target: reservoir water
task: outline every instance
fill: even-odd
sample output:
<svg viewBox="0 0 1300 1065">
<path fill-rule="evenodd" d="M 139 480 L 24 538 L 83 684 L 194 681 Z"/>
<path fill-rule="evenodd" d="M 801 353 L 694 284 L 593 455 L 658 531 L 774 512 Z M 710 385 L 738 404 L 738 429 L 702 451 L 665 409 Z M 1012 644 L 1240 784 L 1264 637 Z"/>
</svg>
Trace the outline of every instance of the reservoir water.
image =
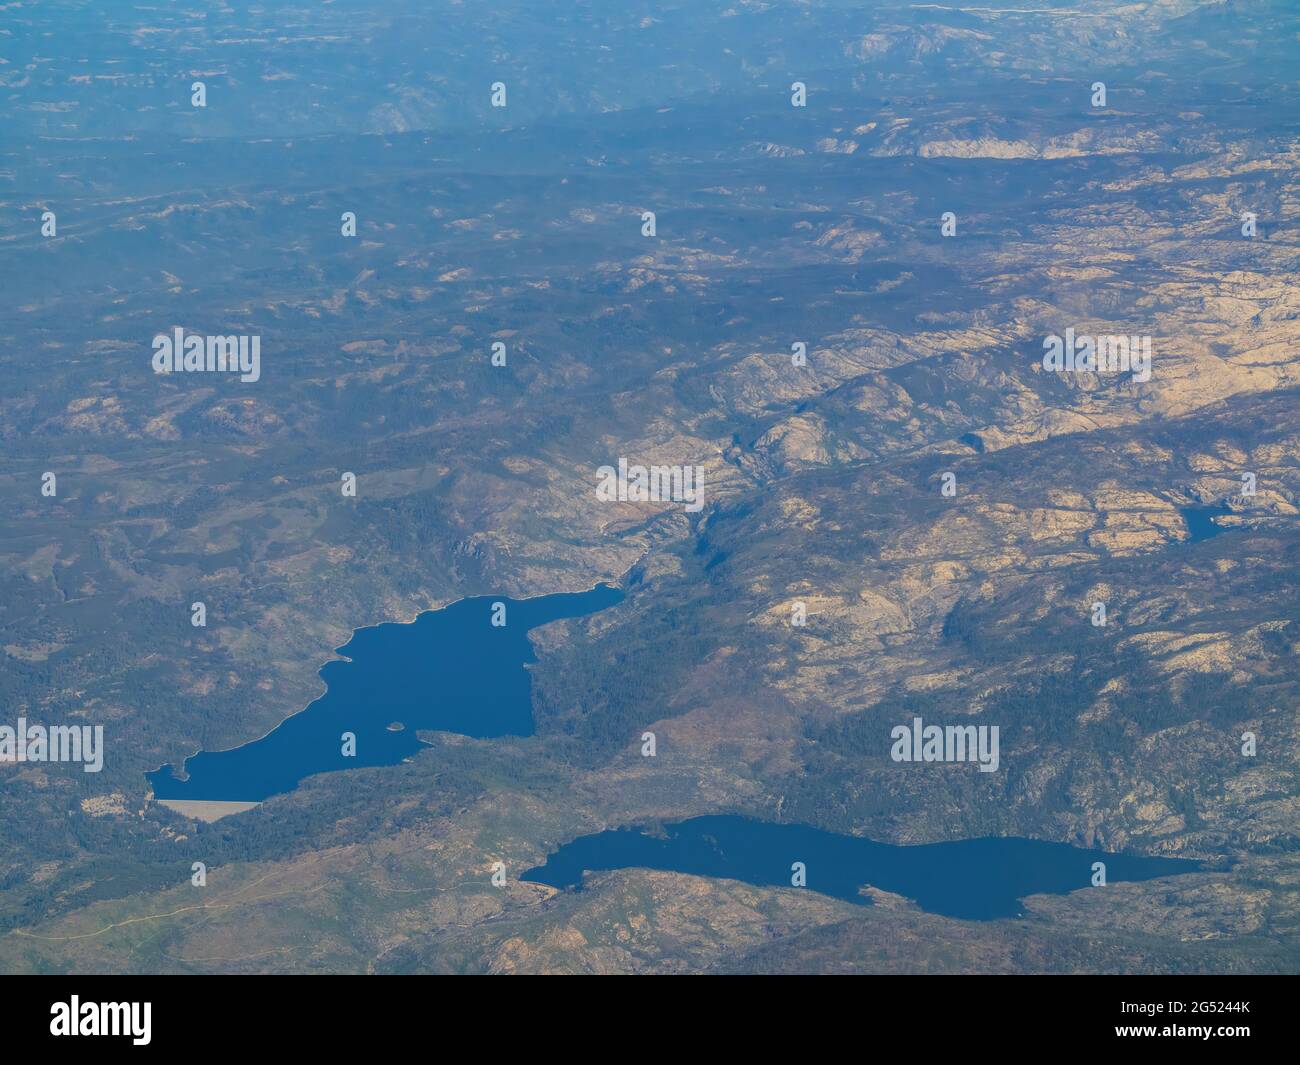
<svg viewBox="0 0 1300 1065">
<path fill-rule="evenodd" d="M 1054 842 L 1008 837 L 993 837 L 921 845 L 897 846 L 798 825 L 769 823 L 729 814 L 694 818 L 657 829 L 619 828 L 576 838 L 549 856 L 545 864 L 522 873 L 521 879 L 564 889 L 581 888 L 584 872 L 640 868 L 733 879 L 757 886 L 791 887 L 793 862 L 805 863 L 807 889 L 857 904 L 871 904 L 859 890 L 864 884 L 912 899 L 926 911 L 956 918 L 983 920 L 1019 916 L 1022 898 L 1034 894 L 1062 894 L 1091 886 L 1094 862 L 1105 862 L 1107 882 L 1139 881 L 1198 871 L 1204 866 L 1198 861 L 1101 852 Z"/>
<path fill-rule="evenodd" d="M 338 653 L 346 659 L 327 662 L 319 673 L 327 692 L 260 739 L 230 750 L 200 753 L 186 759 L 184 781 L 167 765 L 147 775 L 157 799 L 255 802 L 293 789 L 306 776 L 334 770 L 398 764 L 422 748 L 416 730 L 448 731 L 481 738 L 533 734 L 530 681 L 525 665 L 536 660 L 527 632 L 554 620 L 588 615 L 620 602 L 624 593 L 610 585 L 600 585 L 590 591 L 517 600 L 491 596 L 466 599 L 422 614 L 409 624 L 388 623 L 357 630 Z M 341 737 L 346 731 L 355 735 L 355 757 L 344 757 Z M 506 625 L 492 625 L 493 603 L 505 603 Z"/>
<path fill-rule="evenodd" d="M 1189 536 L 1187 543 L 1195 543 L 1210 539 L 1227 531 L 1226 527 L 1215 522 L 1213 518 L 1232 513 L 1231 508 L 1225 505 L 1203 505 L 1177 508 L 1187 525 Z"/>
</svg>

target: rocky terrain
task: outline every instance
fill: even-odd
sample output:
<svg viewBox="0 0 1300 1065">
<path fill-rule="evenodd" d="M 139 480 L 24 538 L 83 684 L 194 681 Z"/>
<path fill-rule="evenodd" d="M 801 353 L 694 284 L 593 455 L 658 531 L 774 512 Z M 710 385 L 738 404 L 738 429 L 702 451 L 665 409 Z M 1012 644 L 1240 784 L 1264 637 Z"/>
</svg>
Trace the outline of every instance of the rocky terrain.
<svg viewBox="0 0 1300 1065">
<path fill-rule="evenodd" d="M 1294 971 L 1300 962 L 1300 676 L 1300 201 L 1295 19 L 1284 2 L 1088 2 L 1015 13 L 925 5 L 512 5 L 269 5 L 257 13 L 9 4 L 1 78 L 0 235 L 6 310 L 0 329 L 0 693 L 6 716 L 104 724 L 105 770 L 0 763 L 0 968 L 6 971 L 932 972 Z M 486 741 L 440 733 L 408 764 L 323 775 L 250 811 L 203 824 L 152 802 L 144 772 L 257 738 L 319 694 L 318 669 L 354 630 L 478 595 L 576 591 L 604 580 L 627 590 L 621 606 L 535 632 L 534 736 Z M 1204 873 L 1029 900 L 1019 920 L 956 922 L 879 891 L 867 908 L 812 893 L 635 869 L 596 875 L 581 893 L 489 878 L 494 861 L 517 873 L 578 834 L 729 811 L 905 844 L 1008 834 L 1208 861 Z M 1000 726 L 1002 769 L 892 763 L 888 729 L 915 716 Z M 262 336 L 262 379 L 152 372 L 150 340 L 175 329 Z M 596 468 L 618 460 L 701 466 L 707 506 L 598 500 Z M 1151 376 L 1045 371 L 1043 339 L 1066 331 L 1151 338 Z M 189 885 L 193 861 L 211 870 L 202 894 Z M 490 107 L 490 83 L 508 85 L 508 106 Z"/>
</svg>

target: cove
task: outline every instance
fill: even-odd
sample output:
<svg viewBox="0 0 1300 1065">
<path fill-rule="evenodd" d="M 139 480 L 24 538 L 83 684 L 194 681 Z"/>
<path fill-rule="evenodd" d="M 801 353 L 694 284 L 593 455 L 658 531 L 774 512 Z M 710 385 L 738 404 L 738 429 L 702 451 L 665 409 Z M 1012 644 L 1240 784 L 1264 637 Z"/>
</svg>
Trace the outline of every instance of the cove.
<svg viewBox="0 0 1300 1065">
<path fill-rule="evenodd" d="M 256 802 L 293 789 L 307 776 L 336 770 L 398 764 L 425 746 L 415 735 L 420 729 L 453 732 L 479 738 L 532 735 L 531 684 L 525 665 L 536 660 L 527 632 L 551 621 L 588 615 L 621 602 L 623 592 L 604 583 L 588 591 L 516 600 L 498 596 L 468 598 L 420 615 L 411 623 L 386 623 L 357 630 L 337 652 L 345 659 L 327 662 L 319 672 L 327 691 L 260 739 L 226 751 L 198 753 L 184 762 L 186 779 L 179 778 L 170 764 L 146 775 L 158 800 Z M 356 735 L 355 757 L 343 756 L 341 736 L 346 731 Z M 492 626 L 493 603 L 505 603 L 506 625 Z"/>
<path fill-rule="evenodd" d="M 576 838 L 550 855 L 544 865 L 523 872 L 520 879 L 563 889 L 581 889 L 585 872 L 640 868 L 738 880 L 756 886 L 791 888 L 792 863 L 805 863 L 807 889 L 863 906 L 872 902 L 858 891 L 864 884 L 911 899 L 928 912 L 961 919 L 988 920 L 1022 915 L 1021 899 L 1032 894 L 1062 894 L 1091 886 L 1093 862 L 1105 862 L 1107 882 L 1140 881 L 1202 870 L 1202 861 L 1108 853 L 1060 843 L 1013 837 L 994 837 L 919 845 L 892 845 L 795 824 L 776 824 L 733 815 L 713 815 L 682 821 L 658 829 L 618 828 Z"/>
</svg>

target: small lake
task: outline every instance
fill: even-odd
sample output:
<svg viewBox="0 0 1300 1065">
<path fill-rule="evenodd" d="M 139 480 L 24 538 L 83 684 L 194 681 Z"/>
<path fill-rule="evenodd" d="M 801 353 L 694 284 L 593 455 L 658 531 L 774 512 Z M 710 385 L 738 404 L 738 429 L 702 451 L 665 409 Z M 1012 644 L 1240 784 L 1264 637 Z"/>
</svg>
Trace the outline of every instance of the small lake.
<svg viewBox="0 0 1300 1065">
<path fill-rule="evenodd" d="M 590 591 L 517 600 L 496 596 L 469 598 L 423 614 L 408 624 L 387 623 L 358 630 L 337 652 L 347 660 L 327 662 L 319 672 L 327 692 L 259 740 L 222 752 L 202 752 L 185 760 L 186 780 L 177 779 L 170 764 L 147 775 L 157 799 L 255 802 L 293 789 L 307 776 L 328 771 L 398 764 L 423 747 L 416 730 L 447 731 L 480 738 L 531 735 L 534 731 L 528 663 L 537 661 L 527 632 L 551 621 L 588 615 L 619 603 L 625 595 L 613 586 L 600 585 Z M 355 757 L 343 756 L 342 733 L 355 734 Z M 492 625 L 493 603 L 505 603 L 505 626 Z"/>
<path fill-rule="evenodd" d="M 1226 527 L 1215 522 L 1213 518 L 1232 513 L 1231 508 L 1225 505 L 1208 505 L 1206 506 L 1193 506 L 1177 508 L 1187 525 L 1189 534 L 1188 543 L 1195 543 L 1210 539 L 1227 531 Z"/>
<path fill-rule="evenodd" d="M 1093 862 L 1104 861 L 1108 883 L 1146 880 L 1201 870 L 1203 863 L 1191 860 L 1108 853 L 1059 843 L 1012 837 L 974 839 L 922 845 L 899 846 L 828 832 L 807 826 L 770 823 L 732 815 L 703 816 L 656 829 L 620 828 L 576 838 L 551 854 L 544 865 L 523 872 L 521 879 L 563 889 L 581 888 L 584 872 L 641 868 L 739 880 L 755 886 L 791 888 L 792 863 L 805 863 L 807 889 L 860 905 L 871 903 L 858 889 L 864 884 L 912 899 L 926 911 L 950 917 L 977 920 L 1015 917 L 1022 913 L 1021 899 L 1032 894 L 1062 894 L 1091 886 Z"/>
</svg>

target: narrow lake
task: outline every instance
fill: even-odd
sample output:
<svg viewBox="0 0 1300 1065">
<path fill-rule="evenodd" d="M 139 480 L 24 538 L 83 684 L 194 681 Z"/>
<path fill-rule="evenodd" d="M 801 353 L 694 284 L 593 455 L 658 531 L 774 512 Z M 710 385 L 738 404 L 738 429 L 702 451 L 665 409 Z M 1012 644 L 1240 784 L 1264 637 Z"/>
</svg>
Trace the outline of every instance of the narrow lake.
<svg viewBox="0 0 1300 1065">
<path fill-rule="evenodd" d="M 521 879 L 563 889 L 581 888 L 585 872 L 640 868 L 733 879 L 757 886 L 791 887 L 792 863 L 804 862 L 807 889 L 857 904 L 869 905 L 871 899 L 858 891 L 864 884 L 912 899 L 924 910 L 949 917 L 980 920 L 1014 917 L 1022 913 L 1021 899 L 1032 894 L 1063 894 L 1091 886 L 1093 862 L 1105 862 L 1107 882 L 1140 881 L 1198 871 L 1204 864 L 1193 860 L 1109 853 L 1052 842 L 1010 837 L 973 839 L 922 845 L 898 846 L 797 825 L 770 823 L 732 815 L 701 816 L 657 829 L 620 828 L 580 837 L 560 847 L 543 865 L 523 872 Z"/>
<path fill-rule="evenodd" d="M 423 614 L 408 624 L 388 623 L 358 630 L 337 652 L 347 660 L 327 662 L 319 672 L 327 692 L 260 739 L 227 751 L 198 753 L 185 761 L 186 780 L 179 779 L 169 764 L 147 775 L 157 799 L 255 802 L 293 789 L 307 776 L 328 771 L 398 764 L 422 748 L 416 730 L 448 731 L 481 738 L 533 734 L 530 679 L 525 665 L 536 660 L 527 632 L 548 622 L 591 614 L 620 602 L 625 595 L 613 586 L 602 585 L 585 592 L 514 600 L 498 596 L 472 597 Z M 505 626 L 492 625 L 493 603 L 505 603 Z M 346 731 L 355 735 L 355 756 L 344 756 L 342 736 Z"/>
</svg>

